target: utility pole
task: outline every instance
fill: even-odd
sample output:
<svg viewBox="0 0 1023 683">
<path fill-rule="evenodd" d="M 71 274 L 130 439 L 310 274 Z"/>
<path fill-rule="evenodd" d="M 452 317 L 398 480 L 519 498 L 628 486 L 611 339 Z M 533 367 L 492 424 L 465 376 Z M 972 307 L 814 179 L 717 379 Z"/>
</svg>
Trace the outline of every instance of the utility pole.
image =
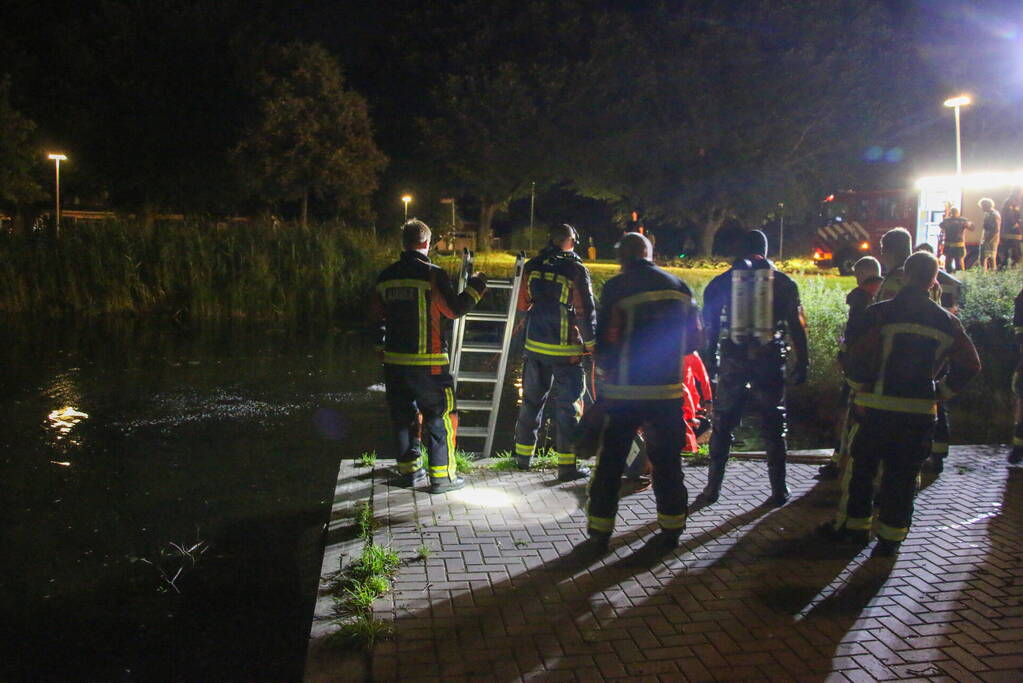
<svg viewBox="0 0 1023 683">
<path fill-rule="evenodd" d="M 533 239 L 534 221 L 535 199 L 535 181 L 531 183 L 531 193 L 530 212 L 529 235 L 529 248 L 531 254 L 533 250 Z"/>
<path fill-rule="evenodd" d="M 779 243 L 778 260 L 783 260 L 784 232 L 784 202 L 778 203 L 779 210 Z"/>
</svg>

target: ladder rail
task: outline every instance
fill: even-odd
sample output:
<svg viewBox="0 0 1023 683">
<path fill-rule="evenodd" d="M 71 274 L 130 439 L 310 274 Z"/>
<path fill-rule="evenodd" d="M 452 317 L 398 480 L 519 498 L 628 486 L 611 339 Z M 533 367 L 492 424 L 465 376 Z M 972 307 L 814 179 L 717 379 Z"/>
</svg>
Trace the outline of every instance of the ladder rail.
<svg viewBox="0 0 1023 683">
<path fill-rule="evenodd" d="M 452 333 L 450 370 L 453 380 L 453 389 L 457 389 L 466 321 L 464 316 L 454 319 L 452 326 Z M 462 263 L 459 273 L 456 291 L 460 294 L 465 288 L 473 266 L 473 253 L 467 249 L 463 249 Z"/>
<path fill-rule="evenodd" d="M 524 252 L 519 252 L 516 259 L 503 337 L 492 402 L 492 406 L 488 420 L 487 433 L 482 454 L 484 458 L 490 457 L 494 442 L 499 410 L 512 339 L 514 335 L 518 301 L 520 289 L 522 285 L 522 274 L 525 262 L 525 256 Z"/>
</svg>

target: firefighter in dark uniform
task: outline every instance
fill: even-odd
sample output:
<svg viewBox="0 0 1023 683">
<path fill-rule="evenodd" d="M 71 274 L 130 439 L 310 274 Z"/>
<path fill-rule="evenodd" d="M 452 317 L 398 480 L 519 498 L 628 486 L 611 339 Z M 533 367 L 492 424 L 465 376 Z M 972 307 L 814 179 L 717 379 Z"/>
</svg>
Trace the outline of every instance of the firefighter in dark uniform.
<svg viewBox="0 0 1023 683">
<path fill-rule="evenodd" d="M 449 364 L 445 319 L 459 317 L 470 311 L 486 291 L 486 277 L 480 272 L 470 277 L 463 292 L 456 294 L 445 271 L 430 262 L 428 255 L 431 233 L 426 223 L 410 219 L 402 229 L 403 253 L 398 261 L 379 274 L 371 303 L 373 316 L 378 323 L 383 360 L 387 402 L 395 428 L 399 480 L 407 486 L 418 486 L 427 482 L 427 474 L 421 463 L 418 415 L 422 415 L 422 436 L 428 453 L 430 493 L 442 493 L 463 488 L 465 482 L 457 476 L 454 453 L 458 418 Z"/>
<path fill-rule="evenodd" d="M 1003 205 L 1002 214 L 1002 236 L 1001 240 L 1004 250 L 1002 261 L 1008 266 L 1018 266 L 1023 260 L 1023 218 L 1020 205 L 1021 201 L 1020 190 L 1016 190 L 1007 199 Z"/>
<path fill-rule="evenodd" d="M 946 270 L 952 274 L 965 268 L 964 261 L 966 251 L 965 234 L 967 230 L 973 231 L 974 227 L 970 222 L 960 216 L 960 210 L 954 207 L 949 209 L 948 216 L 941 222 L 939 226 L 944 236 L 944 253 L 946 260 Z"/>
<path fill-rule="evenodd" d="M 912 239 L 908 231 L 903 228 L 895 228 L 885 232 L 880 241 L 880 260 L 883 266 L 884 278 L 875 296 L 875 301 L 878 302 L 894 298 L 904 285 L 906 278 L 904 263 L 912 253 Z M 941 296 L 941 285 L 935 280 L 929 294 L 930 298 L 936 302 L 940 302 Z"/>
<path fill-rule="evenodd" d="M 565 224 L 552 227 L 548 246 L 524 265 L 517 309 L 527 312 L 522 402 L 515 430 L 515 460 L 520 469 L 528 469 L 534 452 L 544 406 L 553 384 L 556 428 L 555 450 L 558 462 L 558 480 L 569 481 L 589 476 L 589 468 L 577 466 L 574 443 L 581 412 L 585 378 L 581 358 L 592 351 L 594 345 L 595 307 L 590 274 L 574 251 L 579 237 L 572 226 Z"/>
<path fill-rule="evenodd" d="M 713 279 L 704 291 L 703 320 L 708 347 L 702 358 L 710 361 L 709 369 L 717 378 L 713 425 L 709 449 L 710 461 L 707 484 L 698 501 L 701 505 L 717 502 L 735 431 L 747 402 L 751 399 L 761 418 L 761 430 L 766 449 L 772 504 L 783 505 L 789 498 L 785 470 L 787 429 L 785 399 L 786 371 L 786 334 L 790 337 L 796 360 L 790 382 L 797 386 L 805 381 L 808 368 L 807 336 L 797 285 L 792 279 L 777 270 L 767 258 L 767 237 L 756 229 L 746 235 L 743 256 L 734 263 L 731 269 Z"/>
<path fill-rule="evenodd" d="M 939 401 L 937 408 L 937 418 L 931 448 L 931 456 L 924 462 L 922 470 L 929 472 L 938 473 L 943 472 L 944 460 L 948 453 L 950 441 L 950 425 L 948 411 L 944 401 Z M 937 282 L 941 288 L 940 301 L 942 307 L 957 317 L 964 302 L 963 293 L 963 284 L 940 267 L 937 274 Z M 927 243 L 922 243 L 916 247 L 915 252 L 923 251 L 933 255 L 933 247 Z"/>
<path fill-rule="evenodd" d="M 675 547 L 686 523 L 687 492 L 683 480 L 681 453 L 685 440 L 683 409 L 684 388 L 684 357 L 699 347 L 701 338 L 699 315 L 688 286 L 677 277 L 653 265 L 650 241 L 637 233 L 627 233 L 618 244 L 621 273 L 604 284 L 597 321 L 596 363 L 602 380 L 600 394 L 607 408 L 597 439 L 596 470 L 590 482 L 587 508 L 589 541 L 596 549 L 605 550 L 613 529 L 618 506 L 620 480 L 637 430 L 642 428 L 652 469 L 653 487 L 660 531 L 657 542 L 666 547 Z"/>
<path fill-rule="evenodd" d="M 1017 464 L 1023 461 L 1023 289 L 1022 288 L 1015 300 L 1013 324 L 1016 342 L 1018 346 L 1018 362 L 1012 378 L 1012 390 L 1015 397 L 1015 424 L 1013 436 L 1012 449 L 1008 458 L 1009 464 Z"/>
<path fill-rule="evenodd" d="M 873 522 L 873 483 L 879 466 L 884 465 L 879 496 L 878 541 L 874 555 L 893 556 L 907 535 L 911 523 L 916 482 L 922 463 L 930 451 L 938 402 L 960 392 L 981 369 L 977 352 L 958 319 L 927 297 L 938 270 L 937 262 L 931 254 L 921 252 L 912 255 L 905 263 L 905 285 L 893 299 L 874 304 L 851 332 L 843 365 L 846 379 L 855 391 L 856 423 L 851 443 L 850 460 L 842 475 L 842 492 L 835 520 L 820 527 L 823 534 L 833 540 L 848 540 L 866 545 Z"/>
</svg>

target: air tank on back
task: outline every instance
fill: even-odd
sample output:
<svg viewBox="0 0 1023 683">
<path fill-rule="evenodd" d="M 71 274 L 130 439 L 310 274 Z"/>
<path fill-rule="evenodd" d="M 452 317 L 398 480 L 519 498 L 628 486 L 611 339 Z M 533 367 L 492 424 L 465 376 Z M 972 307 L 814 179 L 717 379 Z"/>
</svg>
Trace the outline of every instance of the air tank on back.
<svg viewBox="0 0 1023 683">
<path fill-rule="evenodd" d="M 751 263 L 747 260 L 740 260 L 733 265 L 731 277 L 731 293 L 729 329 L 729 340 L 736 345 L 746 344 L 754 335 L 754 273 Z"/>
<path fill-rule="evenodd" d="M 773 311 L 773 288 L 774 271 L 769 267 L 757 269 L 753 271 L 752 332 L 752 337 L 761 344 L 766 344 L 773 340 L 775 333 L 775 323 Z"/>
</svg>

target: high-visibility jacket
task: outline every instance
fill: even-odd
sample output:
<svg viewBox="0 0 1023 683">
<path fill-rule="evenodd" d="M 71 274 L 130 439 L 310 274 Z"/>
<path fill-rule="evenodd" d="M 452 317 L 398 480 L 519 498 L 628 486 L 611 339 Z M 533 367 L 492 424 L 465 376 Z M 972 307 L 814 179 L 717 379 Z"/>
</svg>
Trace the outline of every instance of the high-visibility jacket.
<svg viewBox="0 0 1023 683">
<path fill-rule="evenodd" d="M 528 261 L 524 267 L 517 306 L 519 311 L 527 312 L 525 352 L 542 356 L 570 359 L 593 349 L 596 318 L 595 307 L 590 275 L 579 257 L 573 252 L 550 246 Z"/>
<path fill-rule="evenodd" d="M 892 299 L 872 305 L 850 330 L 843 364 L 847 381 L 856 392 L 854 402 L 859 407 L 895 412 L 936 415 L 936 401 L 950 398 L 960 392 L 980 370 L 980 361 L 974 346 L 956 317 L 928 298 L 927 292 L 907 285 Z"/>
<path fill-rule="evenodd" d="M 682 399 L 685 395 L 684 380 L 684 357 L 701 345 L 701 329 L 697 306 L 693 303 L 691 290 L 682 280 L 645 260 L 635 260 L 624 265 L 621 273 L 607 281 L 602 294 L 597 321 L 596 360 L 598 369 L 605 375 L 601 395 L 610 400 Z"/>
<path fill-rule="evenodd" d="M 443 319 L 460 317 L 471 310 L 484 294 L 486 287 L 482 279 L 470 278 L 464 291 L 456 295 L 446 271 L 430 262 L 428 257 L 416 251 L 405 251 L 395 263 L 385 269 L 378 277 L 371 299 L 372 316 L 378 326 L 378 341 L 383 351 L 383 363 L 393 365 L 429 367 L 436 375 L 449 363 L 447 337 Z"/>
<path fill-rule="evenodd" d="M 906 275 L 904 267 L 900 266 L 887 274 L 876 293 L 874 301 L 879 302 L 892 299 L 900 292 L 905 285 L 906 279 Z M 942 297 L 942 288 L 937 279 L 928 293 L 929 297 L 936 302 L 940 302 Z"/>
</svg>

